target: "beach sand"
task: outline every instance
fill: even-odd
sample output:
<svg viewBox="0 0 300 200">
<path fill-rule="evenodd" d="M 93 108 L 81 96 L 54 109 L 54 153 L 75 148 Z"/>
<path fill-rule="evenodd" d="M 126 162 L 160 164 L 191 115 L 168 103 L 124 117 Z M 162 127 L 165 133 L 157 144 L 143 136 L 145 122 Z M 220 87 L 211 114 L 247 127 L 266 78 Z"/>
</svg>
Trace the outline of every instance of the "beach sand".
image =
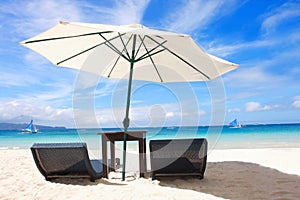
<svg viewBox="0 0 300 200">
<path fill-rule="evenodd" d="M 204 179 L 188 178 L 180 179 L 176 178 L 166 178 L 153 181 L 149 178 L 139 178 L 133 174 L 128 177 L 125 182 L 121 181 L 119 173 L 111 173 L 109 179 L 100 179 L 95 182 L 91 182 L 87 179 L 73 179 L 67 178 L 57 179 L 53 182 L 45 181 L 44 177 L 40 174 L 34 163 L 30 150 L 0 150 L 1 161 L 0 166 L 0 199 L 100 199 L 205 199 L 300 199 L 300 148 L 283 148 L 281 149 L 247 149 L 225 150 L 214 150 L 209 153 L 208 158 L 208 162 Z"/>
</svg>

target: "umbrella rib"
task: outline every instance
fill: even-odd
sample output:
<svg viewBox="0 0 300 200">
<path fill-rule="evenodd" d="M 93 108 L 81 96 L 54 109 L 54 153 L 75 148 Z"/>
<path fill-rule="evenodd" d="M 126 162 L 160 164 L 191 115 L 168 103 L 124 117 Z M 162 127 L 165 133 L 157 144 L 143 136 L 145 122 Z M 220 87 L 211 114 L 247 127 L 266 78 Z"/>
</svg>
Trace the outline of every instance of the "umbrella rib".
<svg viewBox="0 0 300 200">
<path fill-rule="evenodd" d="M 161 82 L 163 82 L 163 80 L 158 70 L 152 57 L 149 53 L 148 49 L 144 43 L 143 40 L 141 40 L 143 45 L 146 50 L 146 51 L 149 55 L 148 56 L 150 59 L 153 65 L 155 70 L 156 70 L 157 75 L 158 75 Z M 141 38 L 139 35 L 140 39 L 141 39 Z"/>
<path fill-rule="evenodd" d="M 66 39 L 80 37 L 94 35 L 106 33 L 111 33 L 114 31 L 106 31 L 104 32 L 99 32 L 84 34 L 79 35 L 71 36 L 58 37 L 50 38 L 35 40 L 27 41 L 23 43 L 25 44 L 40 42 L 49 41 L 55 40 Z"/>
<path fill-rule="evenodd" d="M 121 56 L 122 55 L 119 55 L 114 64 L 109 73 L 107 77 L 109 78 L 111 75 L 113 71 Z"/>
<path fill-rule="evenodd" d="M 162 47 L 170 53 L 185 63 L 189 66 L 191 67 L 195 70 L 201 74 L 209 80 L 211 80 L 211 78 L 207 75 L 201 71 L 193 65 L 186 60 L 181 57 L 177 54 L 166 47 L 162 44 L 161 45 Z M 156 43 L 159 44 L 161 44 L 152 38 L 150 36 L 149 39 L 150 39 Z"/>
<path fill-rule="evenodd" d="M 100 34 L 100 35 L 107 43 L 104 44 L 114 51 L 119 55 L 123 57 L 125 59 L 129 61 L 131 59 L 129 58 L 128 58 L 119 50 L 110 42 L 111 40 L 112 39 L 107 40 L 104 36 Z M 120 38 L 120 36 L 125 35 L 125 33 L 121 35 L 114 38 Z"/>
<path fill-rule="evenodd" d="M 143 60 L 151 56 L 153 56 L 163 51 L 165 51 L 165 49 L 162 49 L 160 50 L 150 54 L 151 50 L 150 49 L 149 53 L 147 53 L 137 59 L 136 58 L 136 62 Z"/>
<path fill-rule="evenodd" d="M 108 75 L 108 77 L 110 77 L 113 71 L 121 56 L 120 54 L 119 56 L 116 60 Z M 128 57 L 130 57 L 129 53 L 128 52 L 126 47 L 131 39 L 132 37 L 132 35 L 131 35 L 126 44 L 127 45 L 124 44 L 122 39 L 120 35 L 120 37 L 124 46 L 124 47 L 123 51 L 122 49 L 123 52 L 124 50 L 125 49 L 125 50 L 127 53 Z"/>
<path fill-rule="evenodd" d="M 127 47 L 128 44 L 132 37 L 132 35 L 131 35 L 126 44 L 125 46 L 125 44 L 122 37 L 120 33 L 118 31 L 118 34 L 122 43 L 124 47 L 123 52 L 125 50 L 128 57 L 129 58 L 130 57 L 129 52 L 128 52 L 126 47 Z"/>
<path fill-rule="evenodd" d="M 191 64 L 186 60 L 181 57 L 174 52 L 165 47 L 163 47 L 173 55 L 185 63 L 189 66 L 191 67 L 198 72 L 204 76 L 209 80 L 211 80 L 211 78 L 207 75 Z"/>
<path fill-rule="evenodd" d="M 128 61 L 130 60 L 123 54 L 122 55 L 122 51 L 121 53 L 117 48 L 116 50 L 116 47 L 111 44 L 107 44 L 107 42 L 105 45 L 115 52 L 121 57 L 122 57 Z"/>
<path fill-rule="evenodd" d="M 103 42 L 87 49 L 78 53 L 63 60 L 57 63 L 56 65 L 60 65 L 60 64 L 69 60 L 80 55 L 93 49 L 97 47 L 107 43 L 109 41 L 107 40 L 104 41 L 106 42 Z M 109 40 L 113 40 L 119 37 L 117 36 L 115 37 L 114 37 L 110 39 Z"/>
<path fill-rule="evenodd" d="M 142 44 L 144 43 L 145 36 L 144 35 L 143 40 L 139 34 L 139 37 L 141 41 L 141 42 L 134 56 L 135 58 L 137 56 Z"/>
<path fill-rule="evenodd" d="M 152 49 L 148 52 L 139 57 L 136 61 L 139 61 L 144 59 L 148 57 L 148 56 L 152 56 L 165 50 L 165 47 L 162 45 L 168 41 L 166 40 L 161 43 L 158 43 L 158 42 L 154 40 L 158 45 L 154 48 Z M 150 53 L 158 49 L 159 47 L 163 47 L 164 49 L 158 51 L 151 54 Z M 147 36 L 145 36 L 152 39 L 153 40 L 151 37 Z"/>
<path fill-rule="evenodd" d="M 101 44 L 99 44 L 87 49 L 76 54 L 61 61 L 56 63 L 56 65 L 60 65 L 60 64 L 69 60 L 80 55 L 93 49 L 103 44 L 102 42 Z"/>
</svg>

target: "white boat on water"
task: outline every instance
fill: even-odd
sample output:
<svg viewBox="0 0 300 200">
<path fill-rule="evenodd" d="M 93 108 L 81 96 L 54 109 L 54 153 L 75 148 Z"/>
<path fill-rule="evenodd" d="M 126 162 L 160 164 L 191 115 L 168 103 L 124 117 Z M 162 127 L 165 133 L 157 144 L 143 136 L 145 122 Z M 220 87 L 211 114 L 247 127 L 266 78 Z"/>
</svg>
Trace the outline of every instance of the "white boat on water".
<svg viewBox="0 0 300 200">
<path fill-rule="evenodd" d="M 38 133 L 38 129 L 36 127 L 33 123 L 33 120 L 31 120 L 29 124 L 28 124 L 26 128 L 21 130 L 22 133 L 35 133 L 33 134 Z"/>
<path fill-rule="evenodd" d="M 242 126 L 238 120 L 236 119 L 233 120 L 233 121 L 229 123 L 229 128 L 242 128 Z"/>
</svg>

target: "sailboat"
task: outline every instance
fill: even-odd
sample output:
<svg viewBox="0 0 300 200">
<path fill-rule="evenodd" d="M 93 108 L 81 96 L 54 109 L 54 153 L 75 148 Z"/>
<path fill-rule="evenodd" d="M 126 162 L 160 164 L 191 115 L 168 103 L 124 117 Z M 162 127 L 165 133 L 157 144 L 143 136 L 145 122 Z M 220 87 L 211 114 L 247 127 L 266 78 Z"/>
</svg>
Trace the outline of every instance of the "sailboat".
<svg viewBox="0 0 300 200">
<path fill-rule="evenodd" d="M 33 120 L 31 120 L 29 124 L 28 124 L 26 128 L 21 130 L 23 134 L 24 133 L 37 133 L 38 131 L 38 130 L 34 124 L 33 126 Z"/>
<path fill-rule="evenodd" d="M 234 119 L 233 121 L 229 123 L 229 128 L 242 128 L 241 124 L 240 123 L 237 119 Z"/>
</svg>

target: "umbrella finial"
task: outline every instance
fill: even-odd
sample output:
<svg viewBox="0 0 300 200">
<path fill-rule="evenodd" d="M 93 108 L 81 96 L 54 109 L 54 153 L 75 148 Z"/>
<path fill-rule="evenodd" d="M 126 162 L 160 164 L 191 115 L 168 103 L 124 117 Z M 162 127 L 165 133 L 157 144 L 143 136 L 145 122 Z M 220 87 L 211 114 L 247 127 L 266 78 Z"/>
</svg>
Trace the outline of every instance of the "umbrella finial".
<svg viewBox="0 0 300 200">
<path fill-rule="evenodd" d="M 128 26 L 128 27 L 133 28 L 141 28 L 141 29 L 146 27 L 141 24 L 131 24 L 129 25 Z"/>
<path fill-rule="evenodd" d="M 69 22 L 59 21 L 59 24 L 65 25 L 69 24 Z"/>
</svg>

